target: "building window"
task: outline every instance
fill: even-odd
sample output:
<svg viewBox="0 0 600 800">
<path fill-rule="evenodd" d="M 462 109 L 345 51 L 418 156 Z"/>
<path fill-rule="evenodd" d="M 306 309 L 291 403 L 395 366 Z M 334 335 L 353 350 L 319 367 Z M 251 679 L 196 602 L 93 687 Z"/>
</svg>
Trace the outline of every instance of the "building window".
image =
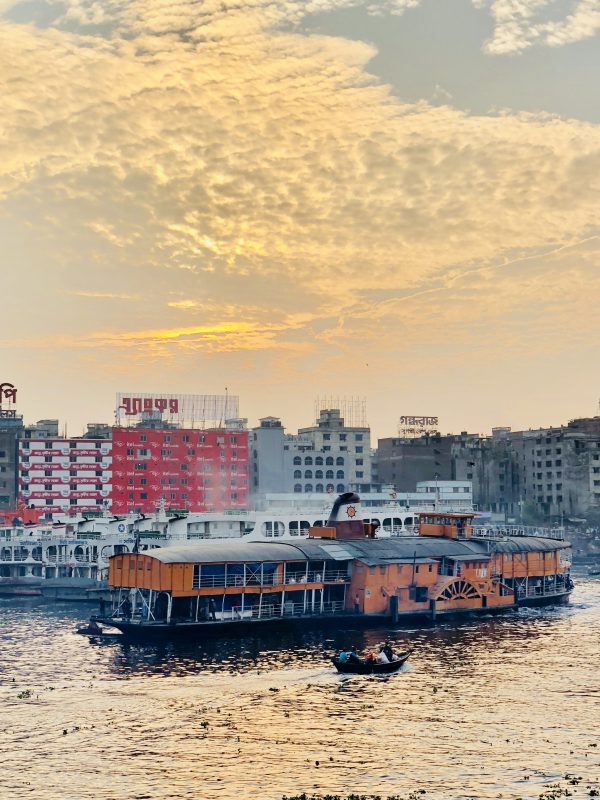
<svg viewBox="0 0 600 800">
<path fill-rule="evenodd" d="M 326 479 L 333 479 L 334 475 L 334 474 L 333 470 L 327 470 L 325 475 Z"/>
<path fill-rule="evenodd" d="M 293 464 L 296 465 L 301 465 L 302 461 L 300 457 L 299 456 L 295 456 L 297 457 L 294 457 Z"/>
<path fill-rule="evenodd" d="M 305 470 L 305 474 L 304 475 L 305 479 L 312 479 L 313 475 L 312 470 Z"/>
<path fill-rule="evenodd" d="M 143 434 L 141 434 L 140 437 L 140 442 L 146 442 L 147 440 L 147 435 Z"/>
<path fill-rule="evenodd" d="M 337 480 L 344 479 L 344 471 L 342 470 L 338 470 L 336 473 L 336 478 L 339 479 Z"/>
<path fill-rule="evenodd" d="M 312 456 L 311 458 L 310 456 L 305 458 L 304 462 L 306 466 L 312 466 L 313 462 Z"/>
<path fill-rule="evenodd" d="M 338 484 L 337 487 L 337 492 L 343 492 L 345 491 L 345 487 L 344 484 Z"/>
<path fill-rule="evenodd" d="M 52 449 L 52 445 L 53 446 L 51 442 L 46 442 L 45 445 L 45 449 Z"/>
<path fill-rule="evenodd" d="M 336 465 L 341 466 L 345 465 L 344 464 L 344 458 L 342 457 L 337 457 L 336 460 Z"/>
<path fill-rule="evenodd" d="M 146 480 L 148 479 L 144 477 L 140 479 L 140 485 L 147 485 L 148 480 Z"/>
<path fill-rule="evenodd" d="M 358 453 L 363 453 L 363 446 L 358 446 L 355 448 L 355 452 Z"/>
<path fill-rule="evenodd" d="M 356 441 L 363 441 L 363 434 L 358 433 L 354 435 L 356 436 L 355 437 Z"/>
<path fill-rule="evenodd" d="M 329 456 L 326 459 L 326 465 L 329 466 L 334 464 L 334 460 L 333 457 Z"/>
<path fill-rule="evenodd" d="M 334 485 L 332 484 L 327 484 L 326 490 L 328 493 L 334 491 Z"/>
<path fill-rule="evenodd" d="M 302 477 L 302 473 L 301 470 L 295 470 L 293 475 L 294 479 L 299 479 Z"/>
<path fill-rule="evenodd" d="M 51 463 L 52 461 L 52 456 L 46 456 L 45 455 L 44 460 L 46 463 Z"/>
<path fill-rule="evenodd" d="M 331 439 L 331 435 L 329 434 L 324 434 L 323 436 L 323 440 L 326 441 L 332 440 Z"/>
<path fill-rule="evenodd" d="M 315 459 L 315 465 L 320 466 L 324 465 L 323 464 L 323 459 L 321 456 L 317 456 Z"/>
<path fill-rule="evenodd" d="M 302 488 L 301 484 L 295 484 L 294 487 L 294 492 L 296 493 L 300 493 L 302 492 Z"/>
<path fill-rule="evenodd" d="M 306 484 L 305 487 L 305 493 L 312 493 L 313 489 L 313 488 L 312 484 Z"/>
<path fill-rule="evenodd" d="M 364 473 L 361 471 L 357 471 L 356 473 L 356 477 L 358 478 L 362 478 L 364 477 Z"/>
<path fill-rule="evenodd" d="M 53 487 L 53 484 L 44 484 L 44 490 L 47 491 L 51 491 Z"/>
<path fill-rule="evenodd" d="M 319 493 L 323 493 L 324 489 L 323 484 L 316 484 L 315 488 L 315 492 Z"/>
<path fill-rule="evenodd" d="M 314 475 L 315 479 L 323 479 L 323 471 L 321 470 L 315 470 L 315 474 Z"/>
<path fill-rule="evenodd" d="M 163 439 L 163 443 L 171 443 L 171 436 L 169 435 L 164 435 Z"/>
<path fill-rule="evenodd" d="M 147 499 L 147 493 L 143 492 L 140 495 L 140 499 L 145 500 Z"/>
</svg>

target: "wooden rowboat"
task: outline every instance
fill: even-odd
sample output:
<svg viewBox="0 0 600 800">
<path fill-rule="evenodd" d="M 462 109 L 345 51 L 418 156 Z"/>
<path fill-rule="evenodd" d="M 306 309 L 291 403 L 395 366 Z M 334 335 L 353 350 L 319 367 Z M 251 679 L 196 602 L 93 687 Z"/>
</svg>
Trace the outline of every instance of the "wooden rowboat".
<svg viewBox="0 0 600 800">
<path fill-rule="evenodd" d="M 349 662 L 341 663 L 335 656 L 331 659 L 338 672 L 345 674 L 391 674 L 397 672 L 408 659 L 413 650 L 408 650 L 397 654 L 399 659 L 390 662 L 381 664 L 374 662 L 360 661 L 362 662 Z"/>
</svg>

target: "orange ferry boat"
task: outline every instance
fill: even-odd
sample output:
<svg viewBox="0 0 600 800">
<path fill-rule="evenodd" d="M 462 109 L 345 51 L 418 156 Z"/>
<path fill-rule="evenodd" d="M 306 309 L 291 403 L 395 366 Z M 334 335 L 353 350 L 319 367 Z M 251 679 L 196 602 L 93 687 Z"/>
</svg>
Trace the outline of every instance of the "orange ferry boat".
<svg viewBox="0 0 600 800">
<path fill-rule="evenodd" d="M 377 539 L 377 528 L 361 519 L 359 497 L 347 492 L 335 501 L 327 526 L 310 529 L 310 538 L 287 542 L 257 541 L 205 541 L 112 556 L 108 583 L 118 590 L 112 615 L 101 620 L 136 638 L 193 637 L 248 632 L 258 626 L 332 625 L 341 628 L 418 619 L 435 620 L 442 616 L 506 611 L 520 606 L 567 602 L 573 586 L 570 576 L 569 543 L 562 540 L 560 532 L 544 536 L 499 535 L 473 528 L 474 513 L 425 512 L 419 515 L 418 535 Z"/>
</svg>

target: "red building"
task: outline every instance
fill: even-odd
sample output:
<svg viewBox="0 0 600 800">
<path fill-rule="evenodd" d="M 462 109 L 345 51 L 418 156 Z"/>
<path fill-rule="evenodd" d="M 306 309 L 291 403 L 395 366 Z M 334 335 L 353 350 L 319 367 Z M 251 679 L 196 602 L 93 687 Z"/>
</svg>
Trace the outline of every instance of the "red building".
<svg viewBox="0 0 600 800">
<path fill-rule="evenodd" d="M 248 495 L 248 432 L 243 430 L 202 430 L 186 428 L 165 428 L 161 429 L 114 427 L 113 432 L 113 476 L 111 509 L 114 514 L 137 512 L 152 513 L 164 501 L 167 509 L 197 511 L 220 511 L 226 509 L 243 509 L 247 507 Z"/>
</svg>

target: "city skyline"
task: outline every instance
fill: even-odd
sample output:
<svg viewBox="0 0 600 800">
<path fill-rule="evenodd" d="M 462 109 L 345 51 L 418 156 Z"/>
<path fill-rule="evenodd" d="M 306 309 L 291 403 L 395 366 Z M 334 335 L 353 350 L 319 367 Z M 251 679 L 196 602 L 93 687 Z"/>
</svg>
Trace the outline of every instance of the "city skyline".
<svg viewBox="0 0 600 800">
<path fill-rule="evenodd" d="M 251 424 L 261 416 L 278 415 L 290 431 L 311 423 L 316 395 L 365 397 L 374 438 L 394 434 L 400 414 L 435 414 L 443 432 L 485 432 L 503 424 L 515 429 L 564 424 L 571 418 L 598 414 L 597 345 L 600 328 L 600 112 L 594 78 L 600 69 L 600 14 L 595 0 L 452 0 L 318 0 L 167 2 L 0 1 L 3 117 L 0 207 L 5 333 L 0 344 L 1 377 L 19 387 L 19 408 L 28 421 L 57 416 L 72 434 L 90 421 L 112 422 L 114 394 L 124 390 L 238 395 Z"/>
</svg>

